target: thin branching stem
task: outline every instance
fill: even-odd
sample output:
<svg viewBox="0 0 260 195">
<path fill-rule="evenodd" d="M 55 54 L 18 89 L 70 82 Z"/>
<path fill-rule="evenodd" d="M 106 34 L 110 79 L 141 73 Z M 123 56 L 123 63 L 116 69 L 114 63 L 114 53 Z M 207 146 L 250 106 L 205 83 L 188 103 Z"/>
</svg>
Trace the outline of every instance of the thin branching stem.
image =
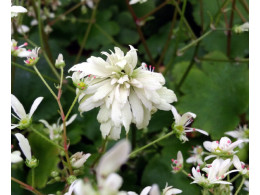
<svg viewBox="0 0 260 195">
<path fill-rule="evenodd" d="M 38 191 L 33 187 L 17 179 L 13 177 L 11 177 L 11 180 L 19 184 L 25 188 L 27 190 L 32 192 L 37 195 L 44 195 L 42 193 Z"/>
</svg>

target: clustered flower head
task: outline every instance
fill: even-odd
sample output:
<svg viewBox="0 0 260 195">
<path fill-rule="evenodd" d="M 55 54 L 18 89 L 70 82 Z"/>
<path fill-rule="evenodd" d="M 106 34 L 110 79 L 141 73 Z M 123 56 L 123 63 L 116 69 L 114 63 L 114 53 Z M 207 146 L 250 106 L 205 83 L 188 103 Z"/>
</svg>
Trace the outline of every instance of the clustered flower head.
<svg viewBox="0 0 260 195">
<path fill-rule="evenodd" d="M 130 50 L 124 56 L 124 52 L 119 48 L 115 47 L 115 51 L 110 54 L 106 52 L 101 53 L 107 56 L 106 61 L 99 57 L 91 57 L 86 60 L 88 61 L 73 66 L 70 70 L 76 72 L 81 71 L 74 76 L 74 81 L 76 80 L 85 83 L 84 77 L 93 76 L 94 80 L 90 83 L 86 89 L 81 91 L 81 95 L 79 97 L 79 108 L 80 112 L 85 112 L 97 107 L 101 107 L 97 118 L 101 124 L 100 129 L 104 138 L 107 136 L 115 140 L 120 138 L 121 128 L 123 125 L 127 134 L 131 123 L 135 123 L 138 129 L 146 128 L 151 118 L 151 114 L 155 112 L 158 109 L 167 111 L 172 109 L 171 103 L 177 100 L 176 96 L 173 91 L 163 87 L 165 80 L 161 73 L 154 72 L 154 68 L 143 63 L 140 67 L 136 68 L 137 62 L 137 56 L 136 49 L 130 46 Z"/>
<path fill-rule="evenodd" d="M 19 123 L 17 124 L 12 124 L 11 129 L 18 128 L 21 130 L 27 128 L 31 125 L 32 120 L 32 116 L 35 111 L 43 99 L 43 97 L 40 97 L 36 98 L 31 107 L 29 114 L 26 114 L 25 110 L 23 106 L 17 98 L 12 94 L 11 95 L 11 105 L 16 115 L 12 114 L 15 118 L 19 120 Z"/>
<path fill-rule="evenodd" d="M 184 142 L 188 141 L 188 139 L 186 135 L 186 133 L 190 132 L 194 132 L 196 131 L 208 136 L 208 134 L 206 131 L 194 128 L 188 127 L 193 121 L 194 118 L 196 118 L 196 114 L 189 112 L 186 113 L 181 116 L 179 114 L 174 106 L 172 106 L 171 110 L 173 114 L 175 121 L 172 126 L 173 130 L 177 137 L 179 139 Z"/>
<path fill-rule="evenodd" d="M 236 142 L 232 143 L 232 141 L 227 137 L 223 137 L 219 140 L 221 141 L 212 141 L 214 142 L 206 141 L 203 144 L 203 145 L 205 149 L 212 153 L 212 155 L 207 156 L 205 159 L 205 161 L 213 157 L 218 157 L 216 156 L 225 157 L 229 157 L 233 156 L 236 152 L 233 149 L 237 147 L 237 146 L 243 142 L 243 140 L 237 140 Z"/>
</svg>

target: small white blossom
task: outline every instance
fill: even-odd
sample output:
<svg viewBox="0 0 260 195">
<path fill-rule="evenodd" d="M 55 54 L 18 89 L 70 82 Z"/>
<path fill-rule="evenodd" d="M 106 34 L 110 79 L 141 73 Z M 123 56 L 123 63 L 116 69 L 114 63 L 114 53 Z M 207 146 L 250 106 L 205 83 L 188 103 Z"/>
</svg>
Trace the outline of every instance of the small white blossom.
<svg viewBox="0 0 260 195">
<path fill-rule="evenodd" d="M 245 163 L 240 161 L 238 157 L 235 155 L 233 157 L 233 163 L 237 170 L 242 174 L 248 177 L 249 177 L 249 167 L 245 165 Z"/>
<path fill-rule="evenodd" d="M 234 32 L 239 34 L 245 32 L 249 31 L 249 22 L 247 22 L 239 26 L 238 25 L 234 26 L 233 31 L 234 29 Z"/>
<path fill-rule="evenodd" d="M 17 40 L 16 42 L 13 38 L 11 41 L 11 55 L 19 57 L 28 57 L 30 54 L 31 53 L 24 48 L 24 47 L 28 45 L 28 43 L 26 42 L 23 44 L 19 46 L 17 46 Z"/>
<path fill-rule="evenodd" d="M 11 154 L 11 163 L 17 163 L 23 161 L 23 159 L 21 157 L 21 152 L 17 150 L 15 152 L 14 150 Z"/>
<path fill-rule="evenodd" d="M 35 63 L 37 63 L 39 59 L 38 55 L 39 53 L 40 47 L 37 48 L 36 46 L 36 48 L 32 50 L 29 57 L 26 58 L 28 59 L 24 61 L 27 66 L 33 66 L 37 64 Z"/>
<path fill-rule="evenodd" d="M 86 77 L 84 76 L 86 76 L 83 72 L 79 71 L 78 72 L 74 72 L 71 77 L 69 76 L 65 77 L 67 78 L 71 78 L 74 86 L 78 88 L 77 89 L 76 93 L 80 92 L 79 91 L 79 90 L 83 90 L 87 89 L 88 86 L 92 84 L 95 84 L 95 78 L 97 77 L 89 75 Z M 83 95 L 84 97 L 84 94 Z"/>
<path fill-rule="evenodd" d="M 248 125 L 244 125 L 243 127 L 241 126 L 237 127 L 239 128 L 233 131 L 229 131 L 224 134 L 226 134 L 234 138 L 239 140 L 243 140 L 243 143 L 239 144 L 239 148 L 242 148 L 244 144 L 245 143 L 249 142 L 249 130 L 247 126 Z"/>
<path fill-rule="evenodd" d="M 203 148 L 201 146 L 197 146 L 193 148 L 193 151 L 191 151 L 192 155 L 191 153 L 191 157 L 187 158 L 186 162 L 188 163 L 199 164 L 203 164 L 202 157 L 204 154 Z"/>
<path fill-rule="evenodd" d="M 12 6 L 12 3 L 11 6 L 11 17 L 15 17 L 19 14 L 17 13 L 26 13 L 27 11 L 27 9 L 21 6 Z"/>
<path fill-rule="evenodd" d="M 17 32 L 22 35 L 30 31 L 30 28 L 28 26 L 24 25 L 21 25 L 17 26 Z"/>
<path fill-rule="evenodd" d="M 143 3 L 144 3 L 148 0 L 130 0 L 129 4 Z"/>
<path fill-rule="evenodd" d="M 210 166 L 209 164 L 208 167 L 203 168 L 202 170 L 206 172 L 206 176 L 203 174 L 201 174 L 201 171 L 199 166 L 195 167 L 192 168 L 192 174 L 191 178 L 194 180 L 191 184 L 196 183 L 203 187 L 210 188 L 208 187 L 212 187 L 216 184 L 231 184 L 230 182 L 224 181 L 223 180 L 227 175 L 233 172 L 235 172 L 238 170 L 234 170 L 227 172 L 232 163 L 230 159 L 222 160 L 224 159 L 215 159 Z"/>
<path fill-rule="evenodd" d="M 100 129 L 104 138 L 107 136 L 115 140 L 120 138 L 121 131 L 121 127 L 124 126 L 127 134 L 131 123 L 135 123 L 138 129 L 146 128 L 151 118 L 151 114 L 155 112 L 158 109 L 167 111 L 171 109 L 171 103 L 177 100 L 176 96 L 173 91 L 163 87 L 165 80 L 161 73 L 155 73 L 153 68 L 143 63 L 141 67 L 136 68 L 137 62 L 137 56 L 136 49 L 130 46 L 130 50 L 124 56 L 124 52 L 119 48 L 115 47 L 115 53 L 111 51 L 111 54 L 105 52 L 101 52 L 108 57 L 106 61 L 99 57 L 91 57 L 86 60 L 88 61 L 73 66 L 69 71 L 81 71 L 83 75 L 87 75 L 96 76 L 95 81 L 84 90 L 79 98 L 79 109 L 82 113 L 88 111 L 96 107 L 101 107 L 97 119 L 101 124 Z"/>
<path fill-rule="evenodd" d="M 173 114 L 175 121 L 174 127 L 174 131 L 178 139 L 179 139 L 184 142 L 188 141 L 188 139 L 186 135 L 187 132 L 192 132 L 196 131 L 208 136 L 208 134 L 206 131 L 194 128 L 188 127 L 192 122 L 194 117 L 195 118 L 196 118 L 196 114 L 189 112 L 186 113 L 181 116 L 179 114 L 174 106 L 173 105 L 171 110 Z"/>
<path fill-rule="evenodd" d="M 35 111 L 43 99 L 43 97 L 38 97 L 33 103 L 30 110 L 29 114 L 26 114 L 25 110 L 23 106 L 17 98 L 12 94 L 11 95 L 11 105 L 13 109 L 17 116 L 16 116 L 13 114 L 12 114 L 15 118 L 19 120 L 19 123 L 17 124 L 12 124 L 11 129 L 13 129 L 17 127 L 22 130 L 23 129 L 28 128 L 32 121 L 32 116 Z"/>
<path fill-rule="evenodd" d="M 57 66 L 61 64 L 65 64 L 63 57 L 64 56 L 60 53 L 57 58 L 55 62 L 56 67 Z"/>
<path fill-rule="evenodd" d="M 82 167 L 86 161 L 91 155 L 90 153 L 84 154 L 82 153 L 84 152 L 79 152 L 75 153 L 75 154 L 71 156 L 71 163 L 72 167 L 77 169 Z"/>
<path fill-rule="evenodd" d="M 47 34 L 50 34 L 53 30 L 50 25 L 46 25 L 44 28 L 44 32 Z"/>
<path fill-rule="evenodd" d="M 166 183 L 166 185 L 164 189 L 163 188 L 163 193 L 161 194 L 166 195 L 173 195 L 182 193 L 182 190 L 175 188 L 172 187 L 174 186 L 168 186 L 168 183 Z"/>
<path fill-rule="evenodd" d="M 236 142 L 232 143 L 230 139 L 227 137 L 223 137 L 219 140 L 221 141 L 212 141 L 214 142 L 206 141 L 203 144 L 203 145 L 205 149 L 212 153 L 213 154 L 208 156 L 204 159 L 205 161 L 213 157 L 222 156 L 231 156 L 235 154 L 236 152 L 232 150 L 235 148 L 244 141 L 242 140 L 237 140 Z"/>
<path fill-rule="evenodd" d="M 174 173 L 176 173 L 182 170 L 183 168 L 183 157 L 181 151 L 178 151 L 177 155 L 177 159 L 171 159 L 173 164 L 172 166 L 171 164 Z"/>
<path fill-rule="evenodd" d="M 51 140 L 56 140 L 61 138 L 61 134 L 63 130 L 63 123 L 60 124 L 60 119 L 58 120 L 56 124 L 55 123 L 51 125 L 45 120 L 41 119 L 40 118 L 39 122 L 43 123 L 48 130 L 49 136 Z M 72 115 L 70 119 L 65 123 L 67 127 L 69 125 L 76 119 L 77 115 L 78 114 L 73 114 L 75 115 Z"/>
</svg>

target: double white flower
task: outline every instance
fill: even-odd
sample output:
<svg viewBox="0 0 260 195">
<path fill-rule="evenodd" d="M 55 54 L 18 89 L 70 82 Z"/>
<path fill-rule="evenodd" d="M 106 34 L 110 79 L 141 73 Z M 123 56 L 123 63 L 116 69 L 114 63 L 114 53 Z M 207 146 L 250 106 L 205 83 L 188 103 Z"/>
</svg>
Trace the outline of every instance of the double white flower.
<svg viewBox="0 0 260 195">
<path fill-rule="evenodd" d="M 97 118 L 101 125 L 100 127 L 103 137 L 108 136 L 113 139 L 120 139 L 121 127 L 124 126 L 127 134 L 131 123 L 135 123 L 138 129 L 141 129 L 147 126 L 151 118 L 151 114 L 158 109 L 167 111 L 172 109 L 170 103 L 177 101 L 176 96 L 173 91 L 163 87 L 165 80 L 162 74 L 153 72 L 154 68 L 143 63 L 141 67 L 136 68 L 137 62 L 137 56 L 136 49 L 130 46 L 130 51 L 125 54 L 119 48 L 115 47 L 115 51 L 110 54 L 106 52 L 101 52 L 108 57 L 106 61 L 99 57 L 89 57 L 86 62 L 74 66 L 69 70 L 79 72 L 80 70 L 82 78 L 85 76 L 95 76 L 95 82 L 91 81 L 91 84 L 85 90 L 81 92 L 79 99 L 80 104 L 79 109 L 81 112 L 85 112 L 100 106 L 100 110 Z"/>
<path fill-rule="evenodd" d="M 32 116 L 35 111 L 43 99 L 43 97 L 38 97 L 33 103 L 30 110 L 29 114 L 26 114 L 25 110 L 23 106 L 17 98 L 12 94 L 11 95 L 11 105 L 13 109 L 17 116 L 16 116 L 13 114 L 12 114 L 15 118 L 19 120 L 19 123 L 17 124 L 13 124 L 11 125 L 11 129 L 13 129 L 17 127 L 22 130 L 23 129 L 28 128 L 32 121 Z"/>
<path fill-rule="evenodd" d="M 172 106 L 171 110 L 173 114 L 175 121 L 173 128 L 176 135 L 178 139 L 179 139 L 184 142 L 188 141 L 188 139 L 186 135 L 187 132 L 192 132 L 196 131 L 208 136 L 208 134 L 206 131 L 194 128 L 188 127 L 188 125 L 190 125 L 193 120 L 193 118 L 196 118 L 196 114 L 189 112 L 186 113 L 181 116 L 179 114 L 174 106 Z"/>
<path fill-rule="evenodd" d="M 212 141 L 214 142 L 206 141 L 203 144 L 204 148 L 213 154 L 208 156 L 204 159 L 205 161 L 213 157 L 221 156 L 228 157 L 229 157 L 235 154 L 236 152 L 232 150 L 235 148 L 244 141 L 242 140 L 237 140 L 236 142 L 232 143 L 232 141 L 227 137 L 223 137 L 219 140 L 221 141 Z"/>
</svg>

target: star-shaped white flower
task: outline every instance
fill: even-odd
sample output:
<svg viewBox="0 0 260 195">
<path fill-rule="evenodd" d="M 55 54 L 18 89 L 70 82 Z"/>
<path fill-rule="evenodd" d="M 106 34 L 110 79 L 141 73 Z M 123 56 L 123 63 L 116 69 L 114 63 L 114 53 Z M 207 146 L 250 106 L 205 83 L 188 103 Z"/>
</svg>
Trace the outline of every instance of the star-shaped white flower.
<svg viewBox="0 0 260 195">
<path fill-rule="evenodd" d="M 195 163 L 199 164 L 203 164 L 202 157 L 204 154 L 203 148 L 201 146 L 197 146 L 193 148 L 193 151 L 191 151 L 192 155 L 191 153 L 191 157 L 187 158 L 186 161 L 188 163 L 190 163 L 197 164 Z"/>
<path fill-rule="evenodd" d="M 195 117 L 196 119 L 196 114 L 189 112 L 186 113 L 181 116 L 179 114 L 174 106 L 172 106 L 171 110 L 173 114 L 175 121 L 173 128 L 176 135 L 180 140 L 184 142 L 188 141 L 188 137 L 187 139 L 186 134 L 188 132 L 192 132 L 196 131 L 208 136 L 209 135 L 206 131 L 194 128 L 188 127 L 188 124 L 189 126 Z"/>
<path fill-rule="evenodd" d="M 33 103 L 30 110 L 29 114 L 26 114 L 25 110 L 23 106 L 17 98 L 12 94 L 11 95 L 11 105 L 13 109 L 17 116 L 16 116 L 13 114 L 12 114 L 15 118 L 19 120 L 19 123 L 17 124 L 12 124 L 11 129 L 17 128 L 21 129 L 21 130 L 29 127 L 32 121 L 32 116 L 35 111 L 43 99 L 43 97 L 38 97 Z"/>
<path fill-rule="evenodd" d="M 27 66 L 32 66 L 36 65 L 37 61 L 38 63 L 39 58 L 38 54 L 39 54 L 40 47 L 37 48 L 36 46 L 36 48 L 32 50 L 29 56 L 28 58 L 27 56 L 27 60 L 24 61 Z"/>
<path fill-rule="evenodd" d="M 19 14 L 17 13 L 26 13 L 27 11 L 27 9 L 21 6 L 16 6 L 14 5 L 13 7 L 11 3 L 11 5 L 11 17 L 15 17 Z"/>
<path fill-rule="evenodd" d="M 225 134 L 230 136 L 238 140 L 243 140 L 243 141 L 240 145 L 239 143 L 239 148 L 242 148 L 244 144 L 245 143 L 249 142 L 249 130 L 247 126 L 247 125 L 242 126 L 244 127 L 240 126 L 235 130 L 233 131 L 229 131 L 225 133 Z"/>
<path fill-rule="evenodd" d="M 237 147 L 237 146 L 243 142 L 243 140 L 237 140 L 236 142 L 232 143 L 232 141 L 227 137 L 223 137 L 219 140 L 221 141 L 212 141 L 214 142 L 206 141 L 203 144 L 203 145 L 205 149 L 212 153 L 213 154 L 208 156 L 204 159 L 205 161 L 213 157 L 221 156 L 228 157 L 232 156 L 236 153 L 233 149 Z"/>
<path fill-rule="evenodd" d="M 206 172 L 206 176 L 203 174 L 202 174 L 199 166 L 195 167 L 192 168 L 192 175 L 191 177 L 194 181 L 191 183 L 197 183 L 197 184 L 202 186 L 203 187 L 209 188 L 213 187 L 216 184 L 231 184 L 230 182 L 224 181 L 223 180 L 227 175 L 233 172 L 235 172 L 238 170 L 234 170 L 227 172 L 232 163 L 230 159 L 222 160 L 224 159 L 215 159 L 210 166 L 209 164 L 208 167 L 203 168 L 202 170 Z"/>
<path fill-rule="evenodd" d="M 49 136 L 51 140 L 57 140 L 61 138 L 61 134 L 63 130 L 63 124 L 64 123 L 60 124 L 60 119 L 58 120 L 56 124 L 55 123 L 51 125 L 45 120 L 41 119 L 40 118 L 39 122 L 43 123 L 48 130 Z M 75 115 L 72 115 L 70 119 L 67 121 L 66 122 L 66 126 L 70 125 L 76 118 L 77 116 L 77 114 L 73 114 Z"/>
<path fill-rule="evenodd" d="M 120 139 L 121 127 L 124 126 L 127 134 L 131 123 L 135 123 L 138 129 L 146 128 L 151 118 L 151 114 L 155 112 L 158 109 L 167 111 L 171 109 L 170 103 L 177 101 L 176 96 L 173 91 L 163 87 L 165 80 L 161 73 L 155 73 L 153 68 L 143 63 L 141 67 L 136 68 L 137 62 L 137 56 L 136 49 L 130 46 L 130 50 L 126 54 L 119 48 L 115 47 L 115 51 L 110 54 L 106 52 L 101 52 L 108 57 L 106 61 L 99 57 L 91 57 L 86 60 L 88 61 L 73 66 L 69 71 L 81 72 L 82 79 L 90 75 L 95 77 L 94 81 L 82 92 L 79 98 L 79 109 L 82 113 L 88 111 L 96 107 L 101 107 L 97 119 L 101 124 L 100 129 L 104 138 L 108 136 L 113 139 Z"/>
</svg>

